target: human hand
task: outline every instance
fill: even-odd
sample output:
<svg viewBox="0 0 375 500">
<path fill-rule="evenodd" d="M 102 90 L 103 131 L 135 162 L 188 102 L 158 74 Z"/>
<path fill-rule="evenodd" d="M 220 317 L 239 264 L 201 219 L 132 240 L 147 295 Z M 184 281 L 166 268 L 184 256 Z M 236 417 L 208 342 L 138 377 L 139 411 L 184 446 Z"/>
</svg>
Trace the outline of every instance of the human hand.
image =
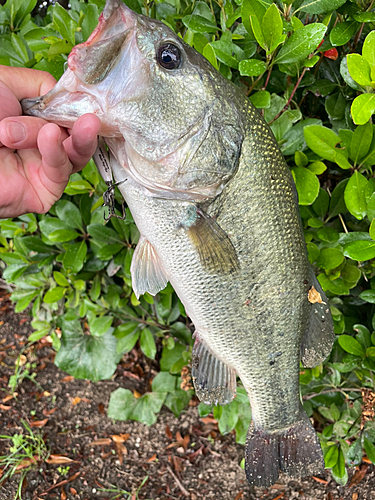
<svg viewBox="0 0 375 500">
<path fill-rule="evenodd" d="M 46 94 L 56 83 L 55 79 L 47 72 L 23 68 L 0 66 L 0 218 L 13 217 L 27 213 L 45 213 L 62 195 L 71 174 L 83 168 L 92 156 L 97 146 L 97 137 L 100 127 L 100 120 L 93 114 L 87 114 L 80 117 L 75 124 L 69 134 L 67 130 L 40 118 L 23 116 L 20 102 L 22 98 L 35 97 Z"/>
</svg>

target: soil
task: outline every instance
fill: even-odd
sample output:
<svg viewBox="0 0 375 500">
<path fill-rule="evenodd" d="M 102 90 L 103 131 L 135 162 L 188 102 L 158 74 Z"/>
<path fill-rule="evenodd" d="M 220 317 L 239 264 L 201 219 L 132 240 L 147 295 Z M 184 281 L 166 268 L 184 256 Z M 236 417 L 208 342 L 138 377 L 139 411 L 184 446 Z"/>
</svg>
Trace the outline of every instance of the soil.
<svg viewBox="0 0 375 500">
<path fill-rule="evenodd" d="M 43 341 L 26 348 L 27 339 L 32 330 L 29 314 L 15 314 L 6 293 L 0 289 L 0 435 L 26 434 L 21 420 L 28 422 L 34 434 L 40 433 L 50 452 L 49 460 L 36 456 L 21 486 L 22 500 L 94 500 L 98 499 L 157 500 L 191 499 L 252 500 L 375 500 L 375 470 L 372 465 L 362 464 L 362 475 L 355 468 L 349 471 L 348 486 L 338 487 L 327 470 L 323 476 L 296 481 L 282 475 L 276 484 L 267 490 L 250 487 L 240 466 L 244 453 L 243 446 L 236 444 L 234 433 L 221 437 L 213 417 L 199 418 L 195 400 L 177 419 L 167 408 L 163 408 L 156 423 L 150 427 L 134 421 L 114 422 L 105 415 L 111 392 L 120 387 L 144 393 L 144 385 L 141 378 L 124 370 L 121 364 L 113 379 L 94 383 L 84 380 L 75 380 L 53 365 L 54 352 L 49 342 Z M 36 379 L 21 378 L 13 397 L 8 387 L 9 377 L 14 375 L 16 360 L 24 348 L 22 361 L 33 363 L 28 373 Z M 20 482 L 21 470 L 0 485 L 0 500 L 14 500 Z M 9 454 L 9 439 L 0 439 L 0 472 L 4 465 L 1 460 Z M 127 354 L 128 359 L 122 359 L 125 364 L 138 356 L 140 366 L 147 361 L 140 352 Z M 20 465 L 28 466 L 30 461 Z"/>
</svg>

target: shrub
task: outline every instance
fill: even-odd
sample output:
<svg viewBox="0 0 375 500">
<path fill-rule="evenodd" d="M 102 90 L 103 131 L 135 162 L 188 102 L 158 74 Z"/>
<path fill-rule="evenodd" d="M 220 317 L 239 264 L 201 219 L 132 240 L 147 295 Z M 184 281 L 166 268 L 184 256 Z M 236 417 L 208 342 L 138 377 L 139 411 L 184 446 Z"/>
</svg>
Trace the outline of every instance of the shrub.
<svg viewBox="0 0 375 500">
<path fill-rule="evenodd" d="M 343 0 L 299 0 L 273 3 L 255 0 L 218 0 L 214 2 L 170 0 L 146 3 L 139 0 L 126 0 L 132 9 L 163 21 L 206 57 L 224 76 L 239 85 L 270 125 L 291 170 L 296 184 L 309 258 L 330 301 L 337 337 L 331 356 L 324 364 L 312 369 L 301 369 L 301 393 L 307 413 L 316 419 L 327 466 L 340 484 L 347 482 L 346 465 L 359 465 L 364 449 L 370 461 L 375 463 L 375 426 L 373 420 L 375 353 L 375 183 L 372 170 L 375 161 L 375 133 L 371 118 L 375 108 L 375 32 L 371 30 L 375 21 L 373 2 L 355 2 Z M 190 400 L 193 390 L 181 390 L 181 372 L 191 358 L 191 326 L 182 306 L 170 285 L 154 298 L 147 294 L 138 301 L 131 289 L 130 262 L 139 236 L 129 210 L 125 222 L 114 218 L 103 228 L 102 194 L 106 187 L 91 160 L 83 171 L 72 176 L 61 200 L 45 215 L 37 216 L 30 214 L 0 222 L 0 250 L 3 264 L 3 278 L 16 287 L 12 295 L 17 313 L 31 305 L 34 331 L 29 340 L 34 342 L 50 334 L 55 349 L 57 366 L 78 378 L 88 378 L 95 381 L 112 376 L 121 357 L 138 343 L 145 356 L 157 360 L 160 371 L 152 382 L 152 390 L 136 399 L 130 391 L 119 389 L 110 396 L 109 416 L 120 419 L 134 419 L 151 424 L 164 403 L 178 416 Z M 59 79 L 72 46 L 88 38 L 104 5 L 103 0 L 73 1 L 68 12 L 58 4 L 49 7 L 45 17 L 31 15 L 37 1 L 8 0 L 0 9 L 0 64 L 46 69 Z M 240 386 L 237 397 L 230 405 L 212 408 L 200 403 L 199 411 L 202 416 L 212 411 L 223 434 L 235 429 L 238 442 L 244 443 L 251 414 L 245 391 Z"/>
</svg>

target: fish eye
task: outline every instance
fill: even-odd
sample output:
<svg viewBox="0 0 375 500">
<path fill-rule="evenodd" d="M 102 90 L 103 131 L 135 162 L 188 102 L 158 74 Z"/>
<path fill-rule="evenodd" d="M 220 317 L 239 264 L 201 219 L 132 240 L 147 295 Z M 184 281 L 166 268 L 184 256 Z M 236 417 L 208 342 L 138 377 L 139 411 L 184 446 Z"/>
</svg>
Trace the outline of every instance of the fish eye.
<svg viewBox="0 0 375 500">
<path fill-rule="evenodd" d="M 160 66 L 166 69 L 171 70 L 177 69 L 180 65 L 181 61 L 181 52 L 179 48 L 175 45 L 171 43 L 165 43 L 159 47 L 157 54 L 157 60 Z"/>
</svg>

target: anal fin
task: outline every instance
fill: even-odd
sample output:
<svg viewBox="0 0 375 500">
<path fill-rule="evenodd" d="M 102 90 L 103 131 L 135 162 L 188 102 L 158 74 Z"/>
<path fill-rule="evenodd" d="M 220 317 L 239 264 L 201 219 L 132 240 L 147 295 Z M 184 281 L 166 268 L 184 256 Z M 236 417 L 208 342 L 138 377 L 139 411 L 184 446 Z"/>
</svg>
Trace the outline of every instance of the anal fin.
<svg viewBox="0 0 375 500">
<path fill-rule="evenodd" d="M 327 358 L 331 351 L 335 337 L 332 317 L 329 308 L 328 300 L 312 270 L 311 286 L 309 292 L 308 299 L 311 304 L 311 310 L 308 325 L 301 344 L 301 358 L 302 362 L 305 367 L 311 367 L 318 366 Z"/>
<path fill-rule="evenodd" d="M 147 292 L 155 296 L 160 290 L 164 289 L 167 284 L 168 280 L 165 275 L 161 262 L 156 252 L 150 242 L 145 237 L 141 236 L 134 253 L 130 269 L 132 278 L 132 284 L 134 292 L 137 298 L 141 295 Z"/>
<path fill-rule="evenodd" d="M 224 405 L 232 401 L 236 394 L 236 371 L 228 366 L 220 360 L 213 354 L 202 340 L 196 337 L 192 355 L 192 377 L 197 397 L 206 404 L 220 405 Z"/>
</svg>

